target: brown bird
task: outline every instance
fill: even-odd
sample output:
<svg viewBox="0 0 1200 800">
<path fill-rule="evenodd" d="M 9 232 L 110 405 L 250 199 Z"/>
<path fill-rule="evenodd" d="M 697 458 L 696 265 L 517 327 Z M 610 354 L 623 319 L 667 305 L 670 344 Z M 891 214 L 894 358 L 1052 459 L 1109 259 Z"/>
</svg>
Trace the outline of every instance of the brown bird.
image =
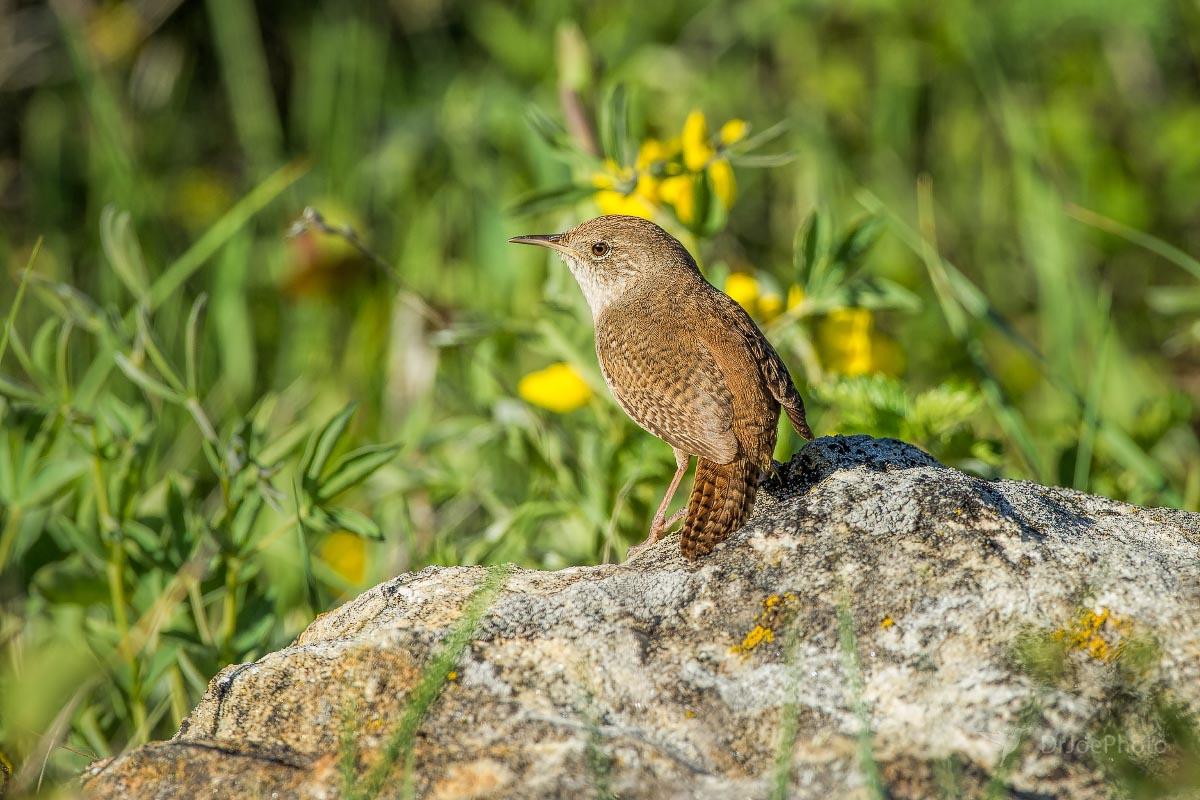
<svg viewBox="0 0 1200 800">
<path fill-rule="evenodd" d="M 707 554 L 739 528 L 750 513 L 759 482 L 771 468 L 781 405 L 799 435 L 812 439 L 801 398 L 783 362 L 743 307 L 707 282 L 683 244 L 657 225 L 639 217 L 613 215 L 591 219 L 562 234 L 515 236 L 510 242 L 548 247 L 561 254 L 584 293 L 594 319 L 596 348 L 602 373 L 617 402 L 636 423 L 673 447 L 678 468 L 652 523 L 648 538 L 630 554 L 655 542 L 685 512 L 680 548 L 688 560 Z M 698 458 L 694 482 L 687 508 L 668 520 L 664 515 L 693 455 Z"/>
</svg>

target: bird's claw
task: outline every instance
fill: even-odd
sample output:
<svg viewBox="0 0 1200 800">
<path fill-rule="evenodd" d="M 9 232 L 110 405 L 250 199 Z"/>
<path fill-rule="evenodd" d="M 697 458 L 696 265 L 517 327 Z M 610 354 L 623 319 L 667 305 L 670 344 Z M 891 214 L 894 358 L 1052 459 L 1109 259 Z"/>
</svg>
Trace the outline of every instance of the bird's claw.
<svg viewBox="0 0 1200 800">
<path fill-rule="evenodd" d="M 627 552 L 627 560 L 631 559 L 648 549 L 660 540 L 671 527 L 686 514 L 686 507 L 681 509 L 669 518 L 658 516 L 653 521 L 647 538 L 639 544 L 630 546 Z"/>
<path fill-rule="evenodd" d="M 786 464 L 772 459 L 769 467 L 763 470 L 759 477 L 758 486 L 762 487 L 774 481 L 781 480 L 782 476 L 781 473 Z"/>
</svg>

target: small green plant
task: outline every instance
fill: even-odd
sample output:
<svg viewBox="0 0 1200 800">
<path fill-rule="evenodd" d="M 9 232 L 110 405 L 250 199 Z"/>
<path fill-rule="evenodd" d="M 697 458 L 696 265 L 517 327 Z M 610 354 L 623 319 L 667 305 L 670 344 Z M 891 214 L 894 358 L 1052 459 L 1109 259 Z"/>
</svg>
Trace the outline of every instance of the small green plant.
<svg viewBox="0 0 1200 800">
<path fill-rule="evenodd" d="M 869 795 L 877 800 L 881 800 L 887 796 L 882 774 L 874 754 L 873 737 L 870 708 L 866 700 L 863 674 L 849 593 L 844 592 L 837 606 L 839 649 L 854 713 L 858 723 L 858 767 Z"/>
<path fill-rule="evenodd" d="M 430 707 L 442 692 L 452 671 L 470 642 L 481 619 L 503 588 L 511 572 L 508 565 L 496 565 L 488 568 L 482 582 L 466 601 L 462 613 L 450 632 L 430 659 L 408 697 L 403 714 L 390 735 L 378 760 L 365 775 L 358 775 L 356 770 L 354 718 L 348 714 L 344 716 L 341 740 L 340 767 L 343 780 L 343 791 L 348 800 L 374 800 L 392 777 L 397 765 L 402 765 L 403 773 L 398 780 L 406 797 L 413 795 L 412 780 L 413 739 Z"/>
<path fill-rule="evenodd" d="M 398 453 L 398 445 L 368 445 L 342 454 L 353 404 L 315 428 L 280 408 L 292 399 L 269 393 L 242 412 L 225 406 L 219 418 L 210 409 L 221 404 L 204 385 L 204 295 L 192 302 L 181 331 L 165 337 L 152 313 L 161 280 L 175 281 L 171 269 L 153 285 L 146 277 L 141 248 L 125 215 L 108 211 L 102 229 L 108 260 L 132 301 L 124 311 L 102 306 L 76 288 L 45 279 L 28 268 L 22 275 L 22 293 L 10 310 L 0 354 L 9 353 L 19 373 L 0 375 L 0 575 L 10 585 L 20 585 L 66 627 L 54 631 L 9 615 L 9 636 L 24 639 L 25 665 L 4 675 L 6 740 L 20 752 L 49 751 L 70 733 L 66 723 L 50 727 L 54 738 L 30 736 L 66 710 L 45 704 L 46 693 L 29 690 L 29 682 L 79 685 L 66 709 L 91 708 L 96 697 L 105 697 L 109 711 L 77 719 L 79 733 L 97 756 L 106 753 L 112 740 L 144 741 L 167 725 L 177 725 L 211 675 L 223 664 L 253 657 L 278 640 L 270 632 L 294 627 L 297 608 L 322 609 L 342 584 L 330 570 L 314 570 L 310 552 L 322 535 L 343 531 L 375 540 L 382 537 L 375 521 L 340 501 Z M 40 304 L 45 318 L 29 341 L 11 323 L 22 302 Z M 302 580 L 272 570 L 262 553 L 291 550 Z M 233 225 L 222 220 L 209 236 L 233 235 Z M 193 468 L 176 470 L 182 452 Z M 24 770 L 16 778 L 17 787 L 28 785 Z"/>
</svg>

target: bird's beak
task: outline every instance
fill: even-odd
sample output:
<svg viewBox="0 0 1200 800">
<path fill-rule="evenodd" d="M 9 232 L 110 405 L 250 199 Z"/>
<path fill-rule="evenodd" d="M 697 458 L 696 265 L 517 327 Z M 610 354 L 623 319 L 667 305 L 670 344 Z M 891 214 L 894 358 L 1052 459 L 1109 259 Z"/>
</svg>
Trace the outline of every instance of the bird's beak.
<svg viewBox="0 0 1200 800">
<path fill-rule="evenodd" d="M 562 243 L 564 238 L 563 234 L 538 234 L 536 235 L 525 235 L 512 237 L 508 241 L 512 243 L 533 245 L 550 248 L 565 253 L 569 252 L 567 247 Z"/>
</svg>

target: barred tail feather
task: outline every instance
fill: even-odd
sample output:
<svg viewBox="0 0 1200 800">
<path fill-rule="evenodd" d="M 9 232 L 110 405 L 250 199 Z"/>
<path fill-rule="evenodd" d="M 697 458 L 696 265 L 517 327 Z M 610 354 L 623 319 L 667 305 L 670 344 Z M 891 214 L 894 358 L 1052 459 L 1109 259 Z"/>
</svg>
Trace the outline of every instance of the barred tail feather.
<svg viewBox="0 0 1200 800">
<path fill-rule="evenodd" d="M 681 547 L 683 555 L 690 560 L 706 555 L 738 529 L 750 515 L 758 484 L 758 471 L 748 459 L 740 458 L 726 464 L 718 464 L 703 458 L 698 458 L 695 478 L 681 534 Z"/>
<path fill-rule="evenodd" d="M 797 433 L 807 440 L 811 440 L 814 438 L 811 429 L 807 423 L 805 411 L 802 401 L 799 401 L 799 396 L 797 395 L 798 404 L 792 405 L 784 405 L 784 410 Z"/>
</svg>

